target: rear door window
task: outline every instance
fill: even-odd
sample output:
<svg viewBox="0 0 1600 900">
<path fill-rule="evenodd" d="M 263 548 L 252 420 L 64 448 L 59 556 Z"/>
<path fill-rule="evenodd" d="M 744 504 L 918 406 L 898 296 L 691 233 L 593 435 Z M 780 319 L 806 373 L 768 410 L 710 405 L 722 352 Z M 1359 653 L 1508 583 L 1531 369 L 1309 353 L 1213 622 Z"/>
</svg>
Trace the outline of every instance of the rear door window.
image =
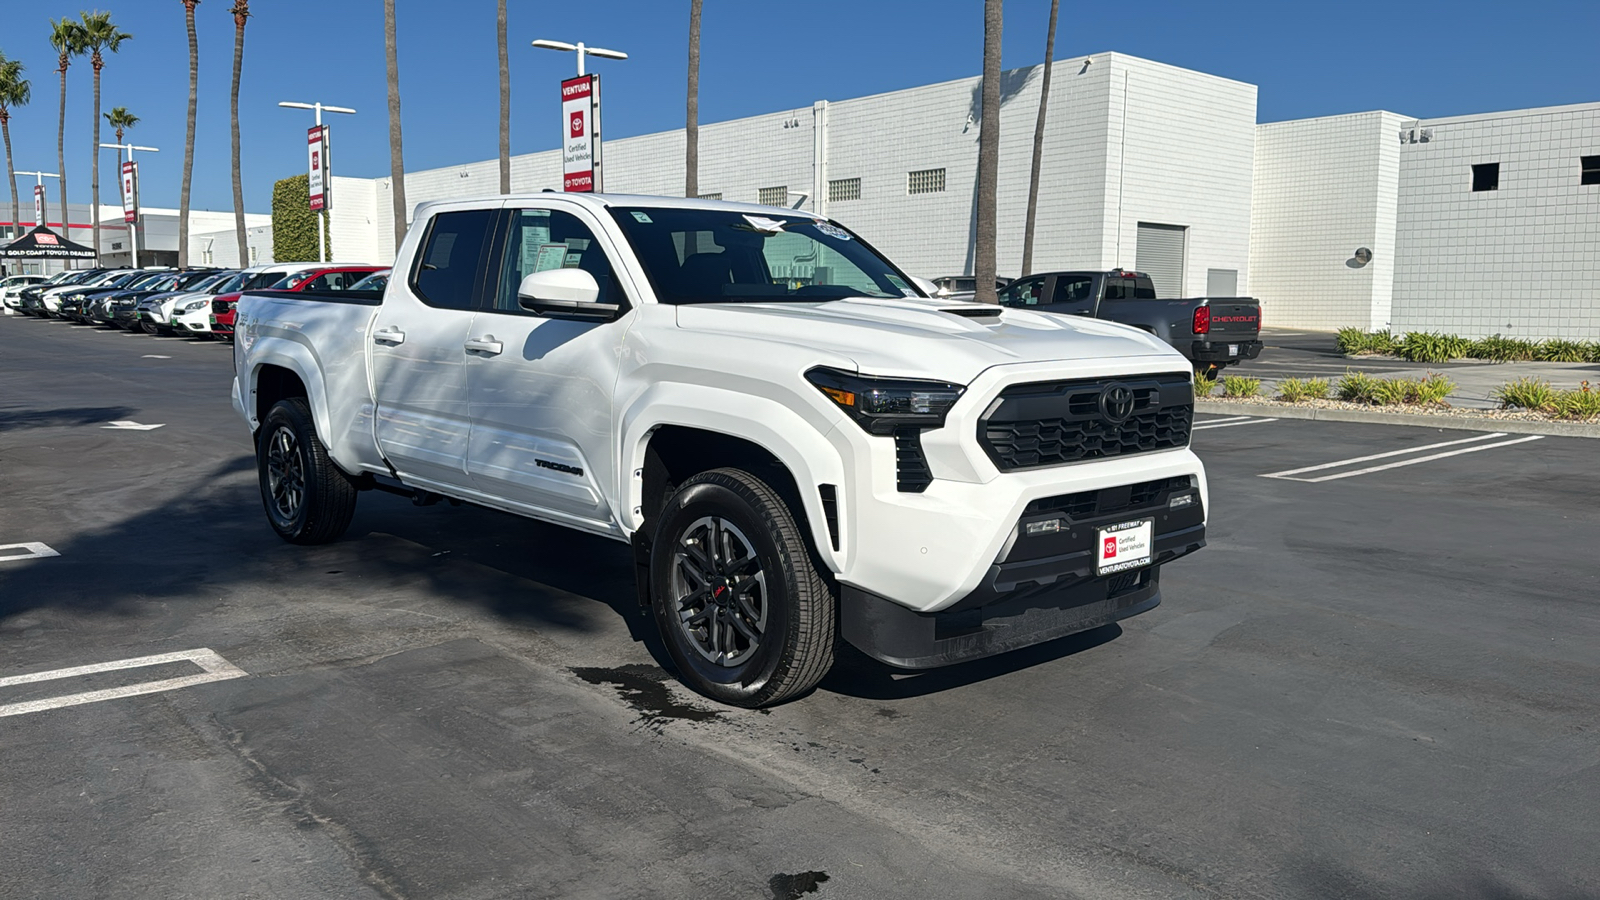
<svg viewBox="0 0 1600 900">
<path fill-rule="evenodd" d="M 438 213 L 431 223 L 412 275 L 411 286 L 419 298 L 428 305 L 440 308 L 467 310 L 475 307 L 491 227 L 499 210 L 476 209 Z"/>
<path fill-rule="evenodd" d="M 999 300 L 1002 306 L 1017 308 L 1027 308 L 1036 307 L 1045 302 L 1043 296 L 1045 282 L 1043 278 L 1031 278 L 1014 281 L 999 292 Z"/>
</svg>

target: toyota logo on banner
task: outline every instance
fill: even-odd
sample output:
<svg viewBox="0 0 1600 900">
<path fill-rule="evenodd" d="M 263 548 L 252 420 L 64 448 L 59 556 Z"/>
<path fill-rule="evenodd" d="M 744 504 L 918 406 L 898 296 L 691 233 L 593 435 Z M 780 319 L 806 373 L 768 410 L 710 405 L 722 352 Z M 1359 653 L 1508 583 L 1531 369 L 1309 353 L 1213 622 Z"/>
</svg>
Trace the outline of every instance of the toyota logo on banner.
<svg viewBox="0 0 1600 900">
<path fill-rule="evenodd" d="M 1134 411 L 1135 399 L 1132 389 L 1120 383 L 1114 383 L 1107 386 L 1102 390 L 1098 399 L 1098 407 L 1103 417 L 1112 424 L 1120 425 L 1128 420 Z"/>
<path fill-rule="evenodd" d="M 569 123 L 569 137 L 576 138 L 581 138 L 584 134 L 584 114 L 580 111 L 572 114 Z"/>
</svg>

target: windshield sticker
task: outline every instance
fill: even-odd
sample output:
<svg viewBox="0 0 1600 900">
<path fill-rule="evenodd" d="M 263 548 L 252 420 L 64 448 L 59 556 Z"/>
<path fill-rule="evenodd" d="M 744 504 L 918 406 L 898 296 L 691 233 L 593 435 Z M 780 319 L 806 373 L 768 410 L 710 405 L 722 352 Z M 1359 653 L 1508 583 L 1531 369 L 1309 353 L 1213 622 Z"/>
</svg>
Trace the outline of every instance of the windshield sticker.
<svg viewBox="0 0 1600 900">
<path fill-rule="evenodd" d="M 643 224 L 652 224 L 652 220 L 646 213 L 639 211 L 632 211 L 631 214 L 636 221 Z"/>
<path fill-rule="evenodd" d="M 905 297 L 912 298 L 919 298 L 922 296 L 914 290 L 909 288 L 901 288 L 902 293 Z"/>
<path fill-rule="evenodd" d="M 852 235 L 832 223 L 819 221 L 812 223 L 817 230 L 826 236 L 841 240 L 850 240 Z"/>
<path fill-rule="evenodd" d="M 582 253 L 578 251 L 569 251 L 566 255 L 562 267 L 565 268 L 579 268 L 581 265 L 581 259 Z"/>
<path fill-rule="evenodd" d="M 538 247 L 535 264 L 531 272 L 539 272 L 562 268 L 569 248 L 564 244 L 546 244 Z"/>
<path fill-rule="evenodd" d="M 748 230 L 766 234 L 776 234 L 783 233 L 786 223 L 782 220 L 773 219 L 765 217 L 746 214 L 742 217 L 748 225 L 734 224 L 734 228 L 742 230 Z"/>
</svg>

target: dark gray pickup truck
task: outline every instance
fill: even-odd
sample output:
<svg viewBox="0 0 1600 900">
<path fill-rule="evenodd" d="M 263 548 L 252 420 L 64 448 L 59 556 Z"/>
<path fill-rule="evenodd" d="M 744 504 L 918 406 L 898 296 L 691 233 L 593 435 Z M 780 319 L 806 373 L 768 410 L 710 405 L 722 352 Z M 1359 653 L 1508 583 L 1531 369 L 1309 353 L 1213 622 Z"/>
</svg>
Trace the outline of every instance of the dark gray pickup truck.
<svg viewBox="0 0 1600 900">
<path fill-rule="evenodd" d="M 1123 270 L 1103 271 L 1070 271 L 1029 275 L 1011 282 L 998 294 L 1001 305 L 1047 312 L 1089 316 L 1134 326 L 1160 337 L 1192 361 L 1198 371 L 1217 369 L 1259 356 L 1263 345 L 1259 338 L 1261 319 L 1259 302 L 1251 297 L 1158 299 L 1151 279 L 1147 274 Z"/>
</svg>

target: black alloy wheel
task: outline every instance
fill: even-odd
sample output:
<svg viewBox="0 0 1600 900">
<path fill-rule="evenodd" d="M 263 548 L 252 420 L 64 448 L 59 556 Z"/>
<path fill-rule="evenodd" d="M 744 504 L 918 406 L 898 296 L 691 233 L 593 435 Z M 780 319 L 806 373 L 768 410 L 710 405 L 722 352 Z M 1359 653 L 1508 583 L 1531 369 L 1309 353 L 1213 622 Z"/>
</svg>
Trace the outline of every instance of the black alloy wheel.
<svg viewBox="0 0 1600 900">
<path fill-rule="evenodd" d="M 348 475 L 337 467 L 316 434 L 309 406 L 303 398 L 291 398 L 276 403 L 266 417 L 258 433 L 257 453 L 259 484 L 269 523 L 282 539 L 294 544 L 319 544 L 334 541 L 346 530 L 354 514 L 358 492 Z"/>
<path fill-rule="evenodd" d="M 776 490 L 747 471 L 724 468 L 691 477 L 667 499 L 655 525 L 650 560 L 652 606 L 664 642 L 685 683 L 706 696 L 736 706 L 755 708 L 783 702 L 811 690 L 831 668 L 837 631 L 835 589 L 818 565 L 797 517 Z"/>
</svg>

